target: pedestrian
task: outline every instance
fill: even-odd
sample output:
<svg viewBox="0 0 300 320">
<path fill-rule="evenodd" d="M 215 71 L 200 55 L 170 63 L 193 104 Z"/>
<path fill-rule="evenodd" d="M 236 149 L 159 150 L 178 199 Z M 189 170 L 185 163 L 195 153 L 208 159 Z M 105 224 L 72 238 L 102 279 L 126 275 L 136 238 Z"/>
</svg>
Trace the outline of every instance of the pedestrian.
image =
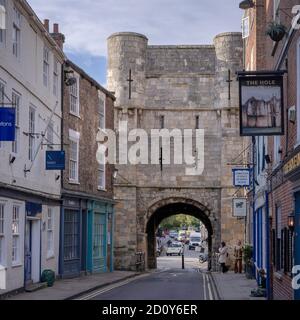
<svg viewBox="0 0 300 320">
<path fill-rule="evenodd" d="M 234 256 L 235 262 L 234 269 L 235 273 L 242 273 L 242 267 L 243 249 L 242 244 L 240 240 L 238 240 L 237 244 L 234 248 Z"/>
<path fill-rule="evenodd" d="M 226 273 L 229 270 L 227 266 L 226 265 L 228 258 L 229 254 L 228 253 L 228 249 L 225 242 L 223 242 L 222 241 L 221 246 L 219 249 L 219 260 L 218 260 L 221 266 L 222 272 L 222 273 Z"/>
</svg>

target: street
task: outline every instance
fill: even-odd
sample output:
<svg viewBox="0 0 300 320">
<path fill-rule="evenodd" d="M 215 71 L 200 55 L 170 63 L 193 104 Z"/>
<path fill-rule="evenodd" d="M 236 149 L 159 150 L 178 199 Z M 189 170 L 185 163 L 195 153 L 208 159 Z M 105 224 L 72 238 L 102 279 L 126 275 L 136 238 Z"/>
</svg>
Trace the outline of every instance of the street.
<svg viewBox="0 0 300 320">
<path fill-rule="evenodd" d="M 200 265 L 198 261 L 199 253 L 194 251 L 189 251 L 186 246 L 185 253 L 185 269 L 182 270 L 182 256 L 164 256 L 158 257 L 157 262 L 158 267 L 156 271 L 146 275 L 142 275 L 132 280 L 128 280 L 115 285 L 109 286 L 83 296 L 78 300 L 213 300 L 214 296 L 214 291 L 211 285 L 210 277 L 206 272 L 206 264 Z"/>
</svg>

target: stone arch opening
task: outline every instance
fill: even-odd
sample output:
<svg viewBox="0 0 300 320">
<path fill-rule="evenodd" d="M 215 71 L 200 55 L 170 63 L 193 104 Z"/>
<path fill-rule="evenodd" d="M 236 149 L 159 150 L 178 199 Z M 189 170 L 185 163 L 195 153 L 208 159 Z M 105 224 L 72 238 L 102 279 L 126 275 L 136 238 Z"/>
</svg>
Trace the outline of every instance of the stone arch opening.
<svg viewBox="0 0 300 320">
<path fill-rule="evenodd" d="M 180 198 L 176 199 L 171 198 L 161 201 L 153 205 L 148 211 L 146 227 L 147 241 L 147 265 L 149 269 L 154 269 L 157 267 L 156 248 L 156 232 L 161 222 L 166 218 L 179 214 L 184 214 L 192 216 L 200 220 L 205 226 L 207 230 L 208 234 L 208 246 L 209 256 L 211 256 L 212 249 L 213 229 L 213 222 L 215 219 L 212 215 L 211 211 L 205 206 L 193 200 Z M 208 268 L 210 269 L 211 265 L 211 261 L 209 261 Z"/>
</svg>

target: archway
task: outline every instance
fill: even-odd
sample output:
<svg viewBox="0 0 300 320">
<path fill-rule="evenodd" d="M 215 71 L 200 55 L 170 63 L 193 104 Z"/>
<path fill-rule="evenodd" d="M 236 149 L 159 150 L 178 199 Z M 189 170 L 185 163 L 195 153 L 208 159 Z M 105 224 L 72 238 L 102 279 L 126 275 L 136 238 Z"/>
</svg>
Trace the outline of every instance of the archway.
<svg viewBox="0 0 300 320">
<path fill-rule="evenodd" d="M 180 214 L 184 214 L 188 215 L 193 216 L 201 221 L 205 226 L 207 230 L 208 234 L 208 244 L 209 256 L 211 256 L 212 248 L 213 225 L 214 217 L 212 217 L 209 209 L 196 201 L 190 199 L 180 198 L 172 198 L 168 199 L 165 199 L 161 201 L 154 204 L 148 211 L 148 219 L 146 227 L 147 239 L 147 264 L 149 269 L 154 269 L 157 267 L 156 254 L 156 232 L 160 224 L 164 219 L 174 215 Z M 210 260 L 208 266 L 210 270 L 211 265 L 211 261 Z"/>
</svg>

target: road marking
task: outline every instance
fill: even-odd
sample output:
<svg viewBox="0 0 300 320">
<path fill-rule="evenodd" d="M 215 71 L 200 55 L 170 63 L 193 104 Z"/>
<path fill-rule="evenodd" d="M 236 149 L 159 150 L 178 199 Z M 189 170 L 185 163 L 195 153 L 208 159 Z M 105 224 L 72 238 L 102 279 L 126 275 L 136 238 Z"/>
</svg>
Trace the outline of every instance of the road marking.
<svg viewBox="0 0 300 320">
<path fill-rule="evenodd" d="M 208 285 L 209 296 L 210 300 L 213 300 L 212 290 L 211 289 L 211 285 L 208 275 L 206 274 L 207 281 Z"/>
<path fill-rule="evenodd" d="M 205 281 L 205 275 L 206 274 L 202 273 L 203 279 L 203 286 L 204 296 L 204 300 L 207 300 L 206 290 Z"/>
<path fill-rule="evenodd" d="M 139 279 L 149 276 L 151 274 L 146 274 L 144 275 L 138 276 L 115 284 L 108 287 L 107 287 L 86 295 L 83 295 L 82 297 L 74 299 L 75 300 L 91 300 L 91 299 L 96 297 L 97 296 L 110 291 L 116 288 L 123 286 L 132 282 Z"/>
</svg>

